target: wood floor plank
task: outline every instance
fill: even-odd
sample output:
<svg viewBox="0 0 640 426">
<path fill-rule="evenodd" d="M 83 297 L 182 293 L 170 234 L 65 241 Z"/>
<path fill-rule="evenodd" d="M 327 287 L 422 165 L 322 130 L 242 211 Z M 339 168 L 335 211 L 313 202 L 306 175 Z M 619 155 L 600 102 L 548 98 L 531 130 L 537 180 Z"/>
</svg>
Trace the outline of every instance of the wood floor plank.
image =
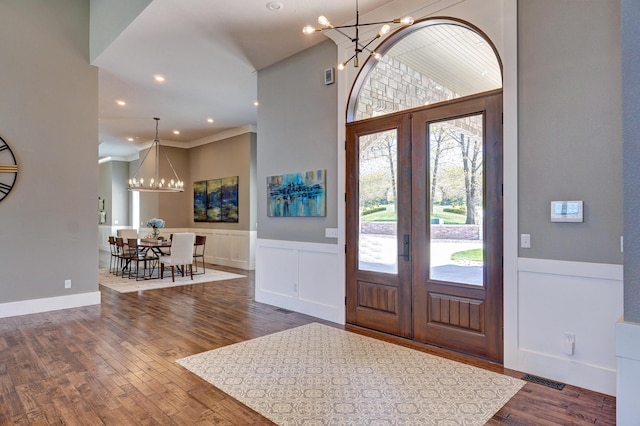
<svg viewBox="0 0 640 426">
<path fill-rule="evenodd" d="M 248 276 L 242 279 L 125 294 L 101 287 L 102 305 L 0 319 L 0 424 L 49 425 L 218 425 L 273 424 L 265 418 L 177 364 L 176 359 L 314 322 L 345 328 L 306 315 L 278 311 L 275 307 L 254 302 L 254 273 L 230 268 L 216 268 Z M 570 386 L 561 391 L 528 382 L 490 421 L 488 425 L 615 425 L 615 398 Z M 499 365 L 363 330 L 354 331 L 514 377 L 522 377 L 522 373 L 506 369 Z"/>
</svg>

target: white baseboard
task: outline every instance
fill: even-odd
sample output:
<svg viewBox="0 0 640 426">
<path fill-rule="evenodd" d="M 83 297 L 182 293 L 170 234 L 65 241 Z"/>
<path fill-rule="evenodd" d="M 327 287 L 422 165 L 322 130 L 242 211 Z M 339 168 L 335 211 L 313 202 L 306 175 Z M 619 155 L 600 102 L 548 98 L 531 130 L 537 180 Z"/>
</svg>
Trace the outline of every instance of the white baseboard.
<svg viewBox="0 0 640 426">
<path fill-rule="evenodd" d="M 517 361 L 520 366 L 517 370 L 541 377 L 606 394 L 616 396 L 616 369 L 591 364 L 584 361 L 577 361 L 569 360 L 560 356 L 551 355 L 548 353 L 537 353 L 532 351 L 520 349 L 519 354 L 519 358 Z"/>
<path fill-rule="evenodd" d="M 34 299 L 0 304 L 0 318 L 39 313 L 64 309 L 74 308 L 99 304 L 101 303 L 101 295 L 100 291 L 93 292 L 39 299 Z"/>
</svg>

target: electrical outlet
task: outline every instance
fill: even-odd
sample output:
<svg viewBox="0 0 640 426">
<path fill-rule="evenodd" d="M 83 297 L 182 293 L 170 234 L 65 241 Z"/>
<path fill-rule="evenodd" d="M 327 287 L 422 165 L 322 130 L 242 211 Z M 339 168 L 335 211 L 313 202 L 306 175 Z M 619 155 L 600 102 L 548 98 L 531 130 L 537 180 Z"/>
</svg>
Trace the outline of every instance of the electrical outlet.
<svg viewBox="0 0 640 426">
<path fill-rule="evenodd" d="M 521 234 L 521 248 L 531 248 L 531 238 L 530 234 Z"/>
<path fill-rule="evenodd" d="M 68 279 L 66 280 L 65 281 L 65 289 L 67 289 L 71 288 L 71 281 L 72 280 Z"/>
</svg>

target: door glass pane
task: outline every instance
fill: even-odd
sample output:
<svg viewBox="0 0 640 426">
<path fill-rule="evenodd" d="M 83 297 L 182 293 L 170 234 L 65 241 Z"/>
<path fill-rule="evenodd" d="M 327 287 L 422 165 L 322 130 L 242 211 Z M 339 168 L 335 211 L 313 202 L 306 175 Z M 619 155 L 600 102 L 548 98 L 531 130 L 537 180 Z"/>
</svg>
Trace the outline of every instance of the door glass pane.
<svg viewBox="0 0 640 426">
<path fill-rule="evenodd" d="M 397 259 L 397 212 L 396 208 L 397 192 L 397 131 L 395 129 L 359 137 L 359 228 L 358 253 L 359 269 L 364 270 L 397 274 Z"/>
<path fill-rule="evenodd" d="M 483 285 L 484 267 L 483 242 L 483 117 L 482 114 L 445 121 L 430 123 L 428 128 L 429 140 L 430 169 L 429 176 L 430 203 L 428 217 L 430 225 L 430 278 L 434 280 L 477 285 Z"/>
</svg>

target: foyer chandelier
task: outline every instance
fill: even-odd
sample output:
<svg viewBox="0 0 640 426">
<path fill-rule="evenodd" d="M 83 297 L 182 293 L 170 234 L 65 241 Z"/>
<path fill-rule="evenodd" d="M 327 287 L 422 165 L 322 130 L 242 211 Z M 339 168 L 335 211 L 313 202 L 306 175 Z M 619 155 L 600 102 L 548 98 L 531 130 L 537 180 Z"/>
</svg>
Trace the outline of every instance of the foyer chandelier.
<svg viewBox="0 0 640 426">
<path fill-rule="evenodd" d="M 146 152 L 134 174 L 133 178 L 129 179 L 128 186 L 128 191 L 153 192 L 184 192 L 184 182 L 180 180 L 166 152 L 162 147 L 158 135 L 158 128 L 159 118 L 155 117 L 156 125 L 155 139 L 152 144 Z M 154 176 L 147 180 L 143 177 L 139 177 L 139 172 L 152 149 L 155 153 Z M 159 168 L 160 152 L 163 153 L 173 173 L 173 178 L 165 180 L 159 177 Z"/>
<path fill-rule="evenodd" d="M 374 50 L 367 48 L 376 40 L 389 32 L 391 28 L 389 24 L 401 24 L 407 26 L 414 24 L 414 19 L 408 16 L 403 18 L 392 19 L 394 20 L 366 23 L 360 23 L 359 16 L 358 0 L 356 0 L 356 13 L 355 24 L 338 26 L 333 26 L 325 16 L 321 16 L 317 19 L 321 27 L 317 28 L 310 25 L 303 27 L 303 33 L 308 34 L 330 30 L 334 30 L 338 32 L 355 43 L 355 53 L 348 59 L 338 65 L 338 70 L 343 70 L 352 59 L 355 67 L 359 67 L 359 55 L 365 51 L 378 60 L 383 57 Z M 374 38 L 366 42 L 361 42 L 359 35 L 360 27 L 372 25 L 383 25 Z M 355 37 L 352 37 L 341 30 L 347 28 L 355 28 Z"/>
</svg>

